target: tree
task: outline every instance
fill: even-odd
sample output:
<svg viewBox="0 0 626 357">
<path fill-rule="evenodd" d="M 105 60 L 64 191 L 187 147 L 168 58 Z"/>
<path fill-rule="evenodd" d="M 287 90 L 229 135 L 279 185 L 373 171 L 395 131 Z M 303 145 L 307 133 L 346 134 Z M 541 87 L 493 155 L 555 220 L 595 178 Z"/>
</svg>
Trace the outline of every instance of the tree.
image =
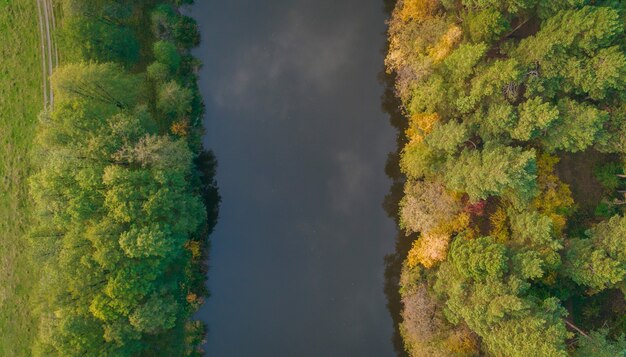
<svg viewBox="0 0 626 357">
<path fill-rule="evenodd" d="M 523 103 L 519 107 L 519 120 L 516 126 L 511 130 L 511 137 L 518 140 L 529 140 L 535 138 L 542 132 L 547 131 L 550 127 L 559 117 L 559 111 L 555 106 L 545 102 L 539 97 L 534 97 Z"/>
<path fill-rule="evenodd" d="M 626 231 L 626 217 L 614 216 L 610 220 L 603 222 L 586 232 L 588 239 L 572 239 L 567 251 L 567 273 L 576 283 L 587 286 L 597 291 L 612 287 L 624 280 L 626 273 Z"/>
<path fill-rule="evenodd" d="M 470 12 L 466 18 L 468 23 L 466 26 L 469 30 L 469 34 L 473 42 L 478 43 L 483 42 L 491 42 L 499 38 L 502 33 L 507 30 L 510 26 L 508 22 L 501 12 L 491 8 L 487 8 L 480 11 Z"/>
<path fill-rule="evenodd" d="M 411 267 L 420 264 L 427 268 L 431 268 L 437 263 L 445 260 L 448 250 L 450 238 L 450 234 L 435 232 L 429 232 L 421 235 L 418 240 L 414 242 L 412 247 L 408 254 L 407 259 L 408 265 Z"/>
<path fill-rule="evenodd" d="M 529 199 L 534 196 L 536 187 L 536 162 L 534 150 L 526 151 L 506 146 L 487 146 L 482 151 L 474 150 L 464 150 L 457 159 L 448 160 L 444 166 L 443 173 L 446 187 L 454 191 L 465 192 L 474 200 L 486 199 L 491 196 L 500 196 L 510 191 L 524 199 Z"/>
<path fill-rule="evenodd" d="M 567 163 L 584 166 L 597 152 L 626 154 L 626 53 L 623 46 L 625 5 L 620 1 L 550 0 L 471 0 L 409 1 L 399 1 L 389 23 L 389 51 L 386 60 L 387 71 L 395 75 L 396 91 L 408 120 L 407 141 L 400 156 L 400 169 L 408 178 L 399 212 L 401 228 L 408 234 L 420 233 L 405 258 L 400 290 L 405 308 L 400 331 L 409 355 L 464 355 L 450 346 L 460 344 L 452 336 L 464 329 L 480 338 L 480 344 L 472 355 L 517 356 L 619 355 L 621 320 L 608 315 L 622 312 L 606 303 L 606 297 L 621 307 L 619 291 L 624 292 L 626 223 L 621 215 L 597 224 L 582 237 L 582 232 L 601 216 L 592 217 L 586 204 L 579 206 L 573 200 L 591 188 L 579 186 L 582 180 L 570 180 L 571 173 L 582 168 L 557 166 L 560 157 L 567 155 Z M 430 198 L 425 187 L 443 185 L 445 194 L 465 210 L 437 211 L 438 204 L 447 203 L 436 195 Z M 572 327 L 574 322 L 590 330 L 606 323 L 612 340 Z M 611 210 L 602 209 L 604 216 L 616 215 L 623 207 L 614 203 Z M 623 164 L 620 155 L 602 155 L 602 160 Z M 576 345 L 566 325 L 583 335 Z M 613 181 L 611 195 L 619 186 Z M 568 313 L 560 303 L 567 301 Z M 575 289 L 577 283 L 588 289 Z"/>
<path fill-rule="evenodd" d="M 89 18 L 69 16 L 65 21 L 59 35 L 64 48 L 67 50 L 66 56 L 76 62 L 83 61 L 116 62 L 128 67 L 136 63 L 139 57 L 139 44 L 132 32 L 129 28 L 111 22 L 103 21 L 94 21 Z"/>
<path fill-rule="evenodd" d="M 408 232 L 419 232 L 426 233 L 442 225 L 453 219 L 460 209 L 460 203 L 447 193 L 442 185 L 430 182 L 410 181 L 405 184 L 405 195 L 400 204 L 400 213 L 401 227 Z"/>
<path fill-rule="evenodd" d="M 584 150 L 593 144 L 597 136 L 603 129 L 603 125 L 608 119 L 608 115 L 605 111 L 599 110 L 593 106 L 579 103 L 569 99 L 561 99 L 558 105 L 562 117 L 547 133 L 541 140 L 545 148 L 550 151 L 562 150 L 570 152 L 578 152 Z"/>
<path fill-rule="evenodd" d="M 561 319 L 565 312 L 554 298 L 549 298 L 543 301 L 528 295 L 528 285 L 516 269 L 526 267 L 519 264 L 509 265 L 509 251 L 504 245 L 497 243 L 490 237 L 482 237 L 471 241 L 458 236 L 452 244 L 448 258 L 437 272 L 435 291 L 443 297 L 449 313 L 447 317 L 454 324 L 464 321 L 470 329 L 478 334 L 489 351 L 494 354 L 517 357 L 535 353 L 548 356 L 567 356 L 565 349 L 565 340 L 568 334 Z"/>
<path fill-rule="evenodd" d="M 460 146 L 464 143 L 469 140 L 469 130 L 465 124 L 454 121 L 447 122 L 449 123 L 436 125 L 431 133 L 426 138 L 426 143 L 432 148 L 443 152 L 449 155 L 456 153 Z"/>
<path fill-rule="evenodd" d="M 433 173 L 436 169 L 439 159 L 429 146 L 424 141 L 419 138 L 412 140 L 403 148 L 401 155 L 400 163 L 401 171 L 409 177 L 415 179 L 420 179 Z"/>
<path fill-rule="evenodd" d="M 157 62 L 162 63 L 168 66 L 171 72 L 174 73 L 180 68 L 181 58 L 175 45 L 171 42 L 162 40 L 154 43 L 153 48 L 154 55 Z"/>
<path fill-rule="evenodd" d="M 137 104 L 140 86 L 138 77 L 127 73 L 119 66 L 111 63 L 99 64 L 69 64 L 57 68 L 51 78 L 52 88 L 56 96 L 65 100 L 77 98 L 87 100 L 91 113 L 106 117 L 122 109 L 131 108 Z"/>
<path fill-rule="evenodd" d="M 174 81 L 163 84 L 158 90 L 157 99 L 157 107 L 166 117 L 173 118 L 178 118 L 183 116 L 191 111 L 191 106 L 193 98 L 191 90 L 184 88 Z"/>
<path fill-rule="evenodd" d="M 190 17 L 186 16 L 179 16 L 173 28 L 173 35 L 175 40 L 178 45 L 184 48 L 190 48 L 198 46 L 200 42 L 200 35 L 198 30 L 198 26 L 196 20 Z"/>
<path fill-rule="evenodd" d="M 419 357 L 424 355 L 433 356 L 475 356 L 478 352 L 478 340 L 465 326 L 454 327 L 446 321 L 442 309 L 438 305 L 436 300 L 431 296 L 424 284 L 421 284 L 402 295 L 402 300 L 404 308 L 402 312 L 403 321 L 400 328 L 407 348 L 411 356 Z"/>
<path fill-rule="evenodd" d="M 131 314 L 129 319 L 132 326 L 134 326 L 137 330 L 145 333 L 154 334 L 160 331 L 171 329 L 175 326 L 176 320 L 180 312 L 180 308 L 176 301 L 171 296 L 162 296 L 152 295 L 145 303 L 140 306 Z"/>
<path fill-rule="evenodd" d="M 608 340 L 607 335 L 609 331 L 603 330 L 605 331 L 594 331 L 590 333 L 590 336 L 586 337 L 582 336 L 578 338 L 578 349 L 574 352 L 574 357 L 584 357 L 588 356 L 601 357 L 611 357 L 623 355 L 626 350 L 626 342 L 622 336 L 615 342 Z"/>
<path fill-rule="evenodd" d="M 521 41 L 514 55 L 529 66 L 538 65 L 541 70 L 541 92 L 554 96 L 557 91 L 579 95 L 589 95 L 590 99 L 599 100 L 606 98 L 609 93 L 618 93 L 623 92 L 625 76 L 621 75 L 626 67 L 625 57 L 614 49 L 610 49 L 624 32 L 619 13 L 616 9 L 600 6 L 586 6 L 582 9 L 562 11 L 548 19 L 536 35 Z M 594 77 L 589 76 L 593 73 Z"/>
<path fill-rule="evenodd" d="M 113 156 L 116 160 L 138 165 L 143 168 L 154 168 L 162 170 L 169 170 L 180 173 L 184 175 L 189 174 L 191 167 L 192 154 L 184 140 L 173 140 L 168 136 L 146 135 L 137 141 L 134 146 L 124 146 L 117 152 Z"/>
</svg>

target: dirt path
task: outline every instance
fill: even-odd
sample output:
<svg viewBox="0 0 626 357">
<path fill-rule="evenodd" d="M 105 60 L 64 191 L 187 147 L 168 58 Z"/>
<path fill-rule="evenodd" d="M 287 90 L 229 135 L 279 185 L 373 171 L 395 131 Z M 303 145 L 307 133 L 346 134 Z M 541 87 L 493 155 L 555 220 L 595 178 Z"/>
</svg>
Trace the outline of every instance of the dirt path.
<svg viewBox="0 0 626 357">
<path fill-rule="evenodd" d="M 44 108 L 52 107 L 54 103 L 54 95 L 50 86 L 49 78 L 58 63 L 58 53 L 52 34 L 56 26 L 53 11 L 52 0 L 37 0 L 38 15 L 41 40 L 42 61 L 43 83 Z"/>
</svg>

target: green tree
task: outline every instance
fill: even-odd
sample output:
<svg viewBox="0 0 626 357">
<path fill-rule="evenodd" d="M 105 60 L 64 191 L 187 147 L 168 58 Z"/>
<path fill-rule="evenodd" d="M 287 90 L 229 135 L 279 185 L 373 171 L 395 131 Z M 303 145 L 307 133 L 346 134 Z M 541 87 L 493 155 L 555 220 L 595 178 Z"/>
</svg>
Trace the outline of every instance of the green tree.
<svg viewBox="0 0 626 357">
<path fill-rule="evenodd" d="M 126 72 L 119 66 L 111 63 L 101 64 L 70 64 L 57 68 L 51 78 L 53 92 L 63 101 L 78 98 L 87 101 L 91 113 L 106 117 L 120 110 L 134 107 L 137 103 L 140 90 L 139 78 Z"/>
<path fill-rule="evenodd" d="M 475 12 L 470 12 L 466 18 L 468 31 L 473 42 L 479 43 L 480 42 L 491 42 L 499 38 L 500 35 L 510 27 L 508 22 L 501 12 L 491 8 L 487 8 L 483 10 Z"/>
<path fill-rule="evenodd" d="M 432 148 L 443 152 L 449 155 L 456 153 L 461 145 L 470 139 L 470 132 L 465 124 L 454 121 L 443 124 L 437 124 L 431 133 L 426 138 L 426 143 Z"/>
<path fill-rule="evenodd" d="M 587 286 L 595 290 L 601 290 L 612 287 L 624 280 L 626 273 L 626 231 L 626 217 L 614 216 L 610 220 L 600 223 L 586 233 L 588 239 L 572 239 L 567 251 L 567 273 L 573 280 L 579 284 Z"/>
<path fill-rule="evenodd" d="M 92 61 L 105 62 L 116 62 L 128 67 L 132 66 L 138 61 L 139 55 L 139 44 L 131 30 L 129 28 L 107 21 L 94 21 L 89 18 L 69 16 L 65 21 L 59 35 L 67 56 L 74 61 L 78 62 L 83 61 L 88 62 Z"/>
<path fill-rule="evenodd" d="M 497 243 L 490 236 L 469 240 L 459 237 L 453 243 L 447 261 L 443 263 L 437 274 L 435 290 L 444 300 L 450 322 L 454 324 L 464 321 L 470 329 L 480 336 L 488 351 L 495 355 L 510 356 L 514 357 L 536 354 L 544 356 L 567 356 L 564 343 L 568 335 L 561 318 L 566 313 L 555 298 L 540 300 L 528 294 L 529 285 L 522 277 L 529 274 L 524 264 L 510 264 L 509 251 L 504 245 Z M 522 271 L 510 270 L 522 267 Z"/>
<path fill-rule="evenodd" d="M 481 151 L 475 150 L 464 150 L 458 158 L 446 161 L 443 173 L 446 186 L 453 191 L 466 192 L 473 201 L 487 198 L 491 196 L 500 196 L 511 191 L 525 199 L 529 199 L 533 197 L 536 187 L 536 161 L 534 151 L 524 151 L 520 149 L 506 146 L 488 146 Z"/>
<path fill-rule="evenodd" d="M 162 41 L 154 42 L 153 49 L 154 55 L 157 61 L 164 64 L 168 66 L 171 72 L 174 73 L 180 68 L 181 58 L 177 48 L 174 44 L 168 41 Z"/>
<path fill-rule="evenodd" d="M 523 103 L 519 107 L 519 120 L 516 126 L 511 132 L 511 137 L 518 140 L 529 140 L 535 138 L 541 133 L 547 131 L 550 127 L 559 117 L 559 111 L 555 106 L 545 102 L 540 97 L 534 97 Z"/>
<path fill-rule="evenodd" d="M 562 150 L 570 152 L 578 152 L 584 150 L 593 144 L 596 138 L 603 129 L 603 125 L 608 119 L 608 113 L 598 109 L 591 105 L 582 104 L 569 99 L 562 99 L 558 105 L 561 114 L 561 118 L 546 134 L 541 140 L 545 148 L 549 151 Z"/>
</svg>

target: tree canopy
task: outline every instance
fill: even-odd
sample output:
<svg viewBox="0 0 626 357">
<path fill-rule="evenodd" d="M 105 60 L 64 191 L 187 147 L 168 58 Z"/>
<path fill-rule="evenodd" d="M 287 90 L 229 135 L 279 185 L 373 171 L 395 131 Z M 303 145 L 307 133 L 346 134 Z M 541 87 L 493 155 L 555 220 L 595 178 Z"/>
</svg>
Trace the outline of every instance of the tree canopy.
<svg viewBox="0 0 626 357">
<path fill-rule="evenodd" d="M 432 355 L 557 356 L 608 355 L 622 348 L 624 308 L 615 308 L 606 301 L 624 302 L 624 262 L 626 238 L 624 165 L 626 161 L 624 91 L 626 85 L 625 14 L 624 2 L 572 0 L 557 1 L 531 0 L 399 0 L 389 22 L 389 47 L 386 59 L 387 71 L 395 76 L 395 90 L 407 119 L 406 139 L 398 164 L 407 178 L 399 209 L 400 227 L 414 240 L 405 259 L 400 291 L 405 305 L 400 328 L 408 353 L 419 357 L 427 350 Z M 466 330 L 467 349 L 461 354 L 448 334 Z"/>
<path fill-rule="evenodd" d="M 43 267 L 40 295 L 36 307 L 40 316 L 38 341 L 32 353 L 42 356 L 136 356 L 140 355 L 199 356 L 205 327 L 190 319 L 205 297 L 207 235 L 214 224 L 219 197 L 213 180 L 215 161 L 211 154 L 203 151 L 200 143 L 202 107 L 189 48 L 198 41 L 180 32 L 195 28 L 195 22 L 179 14 L 172 2 L 163 2 L 154 9 L 154 2 L 101 0 L 93 1 L 68 0 L 63 2 L 65 17 L 60 30 L 67 63 L 57 69 L 50 80 L 56 101 L 54 107 L 41 113 L 36 140 L 37 171 L 30 178 L 31 193 L 37 208 L 37 225 L 31 230 L 30 237 Z M 167 26 L 173 26 L 173 33 L 155 33 L 156 38 L 137 35 L 143 25 L 164 11 L 168 13 Z M 140 58 L 140 47 L 154 50 Z M 146 67 L 153 58 L 158 59 L 154 66 Z M 165 67 L 160 75 L 154 67 Z"/>
</svg>

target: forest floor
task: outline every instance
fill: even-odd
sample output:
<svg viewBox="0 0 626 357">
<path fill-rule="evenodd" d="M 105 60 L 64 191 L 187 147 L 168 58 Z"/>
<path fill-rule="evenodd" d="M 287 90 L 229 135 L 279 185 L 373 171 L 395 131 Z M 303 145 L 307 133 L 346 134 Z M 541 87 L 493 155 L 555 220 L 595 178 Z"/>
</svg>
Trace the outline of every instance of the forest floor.
<svg viewBox="0 0 626 357">
<path fill-rule="evenodd" d="M 594 168 L 600 164 L 610 162 L 612 157 L 592 150 L 586 152 L 571 154 L 563 154 L 560 161 L 557 165 L 558 174 L 564 182 L 570 185 L 573 197 L 582 210 L 593 210 L 601 200 L 605 191 L 602 186 L 595 177 L 594 172 Z"/>
<path fill-rule="evenodd" d="M 53 68 L 52 55 L 55 51 L 52 46 L 52 40 L 46 31 L 52 31 L 51 23 L 39 22 L 38 13 L 45 19 L 44 14 L 48 10 L 47 18 L 51 19 L 50 0 L 13 0 L 0 2 L 0 59 L 0 154 L 0 356 L 31 356 L 30 348 L 36 329 L 36 321 L 31 310 L 32 291 L 39 278 L 37 264 L 32 261 L 26 235 L 32 216 L 32 207 L 29 199 L 27 179 L 32 169 L 30 155 L 38 114 L 51 99 L 47 77 Z M 51 55 L 46 58 L 42 57 L 42 51 Z M 42 35 L 46 39 L 45 44 L 41 42 Z"/>
</svg>

